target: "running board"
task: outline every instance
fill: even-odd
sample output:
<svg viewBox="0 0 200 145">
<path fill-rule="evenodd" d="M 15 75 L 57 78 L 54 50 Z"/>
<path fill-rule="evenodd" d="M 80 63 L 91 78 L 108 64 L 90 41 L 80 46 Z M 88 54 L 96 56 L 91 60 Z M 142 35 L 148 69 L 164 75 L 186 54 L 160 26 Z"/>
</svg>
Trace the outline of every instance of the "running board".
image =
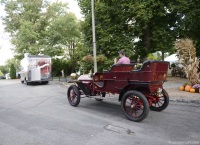
<svg viewBox="0 0 200 145">
<path fill-rule="evenodd" d="M 97 99 L 110 100 L 118 100 L 118 97 L 116 96 L 108 96 L 104 97 L 98 96 L 91 96 L 85 95 L 81 95 L 81 98 L 88 98 Z"/>
</svg>

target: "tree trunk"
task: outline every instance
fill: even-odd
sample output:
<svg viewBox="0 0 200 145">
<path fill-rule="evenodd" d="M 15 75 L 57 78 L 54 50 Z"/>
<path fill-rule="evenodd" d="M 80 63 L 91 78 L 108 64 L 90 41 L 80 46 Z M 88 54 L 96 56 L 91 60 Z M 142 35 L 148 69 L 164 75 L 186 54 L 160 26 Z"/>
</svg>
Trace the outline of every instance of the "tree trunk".
<svg viewBox="0 0 200 145">
<path fill-rule="evenodd" d="M 151 32 L 149 24 L 148 25 L 146 28 L 146 29 L 143 30 L 143 35 L 142 42 L 145 50 L 141 56 L 141 58 L 144 62 L 147 58 L 147 56 L 151 49 Z"/>
</svg>

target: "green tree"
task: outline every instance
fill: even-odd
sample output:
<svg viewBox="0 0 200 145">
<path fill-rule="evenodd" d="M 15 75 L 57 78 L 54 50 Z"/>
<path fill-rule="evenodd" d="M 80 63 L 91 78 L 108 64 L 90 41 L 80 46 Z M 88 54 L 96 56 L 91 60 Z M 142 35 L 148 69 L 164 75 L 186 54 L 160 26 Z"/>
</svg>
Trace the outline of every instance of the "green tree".
<svg viewBox="0 0 200 145">
<path fill-rule="evenodd" d="M 40 53 L 51 56 L 51 57 L 58 56 L 64 56 L 67 61 L 71 63 L 70 71 L 73 72 L 77 70 L 78 62 L 77 60 L 83 56 L 82 54 L 84 46 L 82 39 L 81 31 L 80 26 L 81 21 L 78 21 L 74 14 L 68 12 L 68 7 L 67 3 L 56 2 L 52 4 L 42 0 L 33 0 L 35 1 L 27 0 L 15 0 L 17 1 L 9 0 L 2 0 L 2 2 L 5 6 L 5 10 L 7 14 L 3 19 L 6 27 L 6 31 L 10 33 L 12 42 L 16 48 L 14 50 L 16 54 L 15 58 L 22 59 L 24 53 L 29 53 L 33 55 L 36 55 Z"/>
<path fill-rule="evenodd" d="M 16 79 L 16 69 L 14 65 L 15 64 L 11 64 L 10 69 L 10 78 L 12 79 Z"/>
<path fill-rule="evenodd" d="M 72 64 L 70 68 L 72 72 L 76 71 L 76 66 L 78 66 L 78 59 L 84 56 L 80 53 L 84 45 L 82 42 L 82 37 L 80 27 L 80 23 L 77 19 L 73 13 L 69 13 L 68 10 L 67 3 L 56 2 L 51 4 L 45 1 L 41 0 L 33 0 L 35 1 L 27 0 L 15 0 L 17 1 L 9 0 L 2 0 L 2 2 L 5 6 L 5 10 L 8 14 L 3 19 L 6 26 L 6 31 L 10 33 L 11 35 L 12 42 L 15 46 L 16 58 L 22 59 L 24 53 L 29 53 L 33 55 L 36 55 L 40 53 L 51 56 L 51 57 L 58 56 L 63 56 Z"/>
<path fill-rule="evenodd" d="M 19 0 L 15 1 L 7 0 L 9 1 L 4 1 L 5 5 L 5 9 L 7 13 L 7 16 L 2 19 L 4 20 L 6 27 L 6 31 L 10 33 L 12 37 L 12 43 L 16 46 L 16 50 L 15 50 L 21 57 L 22 58 L 23 53 L 27 52 L 32 54 L 35 55 L 40 53 L 41 51 L 43 54 L 43 44 L 45 37 L 45 30 L 49 25 L 52 19 L 56 17 L 57 15 L 61 14 L 63 10 L 62 5 L 61 3 L 54 3 L 51 5 L 48 3 L 41 0 L 33 0 L 35 1 L 27 0 Z M 45 9 L 46 11 L 43 10 Z"/>
<path fill-rule="evenodd" d="M 174 7 L 179 0 L 172 1 L 168 0 L 164 1 L 152 0 L 147 1 L 129 0 L 125 1 L 111 0 L 107 1 L 103 0 L 96 0 L 95 3 L 95 17 L 96 25 L 97 47 L 97 53 L 101 54 L 102 53 L 106 55 L 109 58 L 113 59 L 117 55 L 117 51 L 121 49 L 125 49 L 128 56 L 136 60 L 138 56 L 142 59 L 145 59 L 149 53 L 152 53 L 159 50 L 163 52 L 162 55 L 166 52 L 172 51 L 173 43 L 177 36 L 177 11 L 171 8 L 172 4 Z M 85 22 L 82 26 L 86 37 L 86 42 L 90 48 L 92 44 L 91 15 L 91 5 L 90 0 L 79 0 L 79 5 L 82 11 L 85 16 Z"/>
<path fill-rule="evenodd" d="M 2 65 L 1 67 L 0 65 L 0 70 L 1 70 L 3 74 L 5 74 L 9 72 L 9 67 L 6 65 Z"/>
<path fill-rule="evenodd" d="M 64 72 L 65 76 L 69 76 L 71 74 L 71 70 L 72 64 L 70 60 L 62 59 L 52 59 L 52 72 L 53 76 L 61 76 L 61 71 L 64 70 Z"/>
<path fill-rule="evenodd" d="M 54 48 L 61 48 L 62 51 L 65 58 L 70 59 L 71 63 L 72 63 L 71 72 L 73 72 L 77 69 L 74 67 L 78 65 L 78 64 L 77 60 L 80 53 L 80 49 L 81 45 L 80 41 L 81 41 L 80 23 L 77 19 L 73 13 L 68 13 L 68 14 L 61 16 L 54 20 L 49 28 L 47 32 L 48 34 L 47 39 L 50 41 L 47 43 L 51 42 L 47 49 L 45 51 L 49 52 L 52 51 L 59 50 Z M 52 52 L 53 55 L 59 54 L 57 53 L 56 53 Z"/>
<path fill-rule="evenodd" d="M 3 76 L 4 75 L 0 69 L 0 76 Z"/>
<path fill-rule="evenodd" d="M 12 59 L 8 59 L 6 62 L 6 65 L 4 65 L 8 68 L 11 68 L 9 67 L 13 64 L 15 67 L 16 71 L 20 71 L 20 61 L 19 60 L 15 58 L 10 58 Z"/>
<path fill-rule="evenodd" d="M 199 36 L 200 32 L 200 14 L 199 16 L 200 10 L 200 4 L 198 0 L 182 0 L 184 1 L 179 1 L 179 3 L 175 3 L 177 4 L 172 7 L 176 12 L 177 10 L 177 15 L 179 16 L 177 20 L 177 25 L 179 25 L 178 38 L 188 38 L 192 39 L 195 44 L 196 48 L 196 52 L 197 56 L 200 56 L 200 40 Z"/>
</svg>

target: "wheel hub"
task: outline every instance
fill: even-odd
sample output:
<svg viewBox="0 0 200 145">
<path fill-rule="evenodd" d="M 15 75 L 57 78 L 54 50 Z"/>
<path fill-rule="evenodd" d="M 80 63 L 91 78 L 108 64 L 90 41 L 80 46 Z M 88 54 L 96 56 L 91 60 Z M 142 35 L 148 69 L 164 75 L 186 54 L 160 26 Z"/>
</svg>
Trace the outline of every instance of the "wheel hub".
<svg viewBox="0 0 200 145">
<path fill-rule="evenodd" d="M 135 108 L 135 104 L 132 104 L 131 107 L 132 109 Z"/>
</svg>

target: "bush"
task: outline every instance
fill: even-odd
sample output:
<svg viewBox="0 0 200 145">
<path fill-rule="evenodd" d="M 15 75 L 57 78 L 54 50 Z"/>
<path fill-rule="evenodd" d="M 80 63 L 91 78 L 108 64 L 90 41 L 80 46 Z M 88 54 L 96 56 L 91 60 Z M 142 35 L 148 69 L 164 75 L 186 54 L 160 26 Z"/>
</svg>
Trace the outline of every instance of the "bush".
<svg viewBox="0 0 200 145">
<path fill-rule="evenodd" d="M 91 69 L 92 73 L 93 72 L 94 66 L 94 59 L 92 55 L 86 55 L 88 56 L 84 56 L 82 59 L 81 64 L 82 71 L 81 69 L 82 73 L 85 73 L 83 74 L 88 73 L 89 73 Z M 105 69 L 108 69 L 108 65 L 109 67 L 111 63 L 108 61 L 107 62 L 107 57 L 103 55 L 98 55 L 97 58 L 97 64 L 98 72 L 102 72 L 104 68 Z"/>
<path fill-rule="evenodd" d="M 52 75 L 55 76 L 61 76 L 61 72 L 64 68 L 64 72 L 65 76 L 68 76 L 72 73 L 74 73 L 72 69 L 73 68 L 77 66 L 76 64 L 72 66 L 72 62 L 70 60 L 58 59 L 52 59 Z"/>
<path fill-rule="evenodd" d="M 10 78 L 12 79 L 16 79 L 16 67 L 15 69 L 14 64 L 11 64 L 10 69 Z"/>
<path fill-rule="evenodd" d="M 3 76 L 4 75 L 0 69 L 0 76 Z"/>
</svg>

